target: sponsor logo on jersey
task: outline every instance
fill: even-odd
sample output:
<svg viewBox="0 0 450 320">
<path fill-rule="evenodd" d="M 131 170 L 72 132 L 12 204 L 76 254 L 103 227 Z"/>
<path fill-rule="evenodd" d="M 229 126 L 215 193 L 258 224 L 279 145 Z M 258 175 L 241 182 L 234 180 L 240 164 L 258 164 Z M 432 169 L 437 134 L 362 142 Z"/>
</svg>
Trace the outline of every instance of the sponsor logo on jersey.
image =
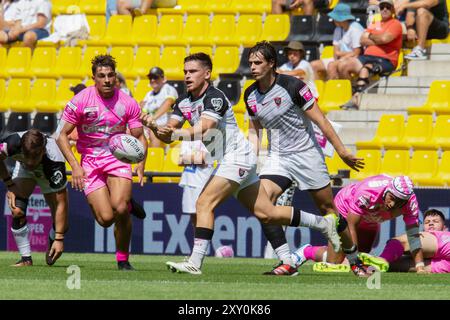
<svg viewBox="0 0 450 320">
<path fill-rule="evenodd" d="M 306 85 L 301 89 L 300 89 L 299 93 L 303 98 L 306 102 L 308 102 L 313 99 L 313 96 L 308 86 Z"/>
<path fill-rule="evenodd" d="M 278 108 L 281 104 L 282 100 L 282 99 L 281 97 L 278 97 L 274 98 L 274 101 Z"/>
<path fill-rule="evenodd" d="M 364 196 L 361 196 L 357 199 L 356 204 L 357 206 L 361 208 L 362 208 L 366 207 L 365 208 L 369 207 L 370 201 L 368 197 Z"/>
<path fill-rule="evenodd" d="M 216 112 L 220 111 L 221 107 L 222 109 L 223 103 L 223 99 L 221 98 L 212 98 L 211 101 L 211 103 L 213 107 Z"/>
<path fill-rule="evenodd" d="M 70 108 L 71 110 L 76 111 L 77 111 L 77 105 L 76 107 L 73 103 L 69 101 L 66 106 Z"/>
<path fill-rule="evenodd" d="M 53 184 L 58 187 L 58 186 L 62 185 L 63 177 L 62 171 L 58 170 L 56 171 L 55 171 L 50 179 L 52 183 Z"/>
</svg>

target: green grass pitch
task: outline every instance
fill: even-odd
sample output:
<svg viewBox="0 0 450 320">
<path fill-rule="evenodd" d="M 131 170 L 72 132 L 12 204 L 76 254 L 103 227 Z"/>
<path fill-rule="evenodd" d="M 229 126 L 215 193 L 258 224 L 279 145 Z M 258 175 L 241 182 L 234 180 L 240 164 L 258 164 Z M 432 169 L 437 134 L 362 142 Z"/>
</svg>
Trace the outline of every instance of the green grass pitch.
<svg viewBox="0 0 450 320">
<path fill-rule="evenodd" d="M 61 259 L 52 267 L 46 267 L 43 254 L 33 254 L 34 267 L 16 268 L 10 266 L 18 257 L 16 252 L 0 252 L 0 299 L 168 299 L 174 300 L 183 299 L 198 299 L 202 300 L 221 299 L 225 300 L 238 299 L 281 299 L 285 300 L 312 299 L 450 299 L 450 292 L 448 288 L 449 275 L 426 275 L 391 273 L 381 274 L 380 289 L 368 289 L 366 279 L 356 278 L 352 273 L 326 274 L 313 272 L 311 263 L 301 267 L 299 277 L 285 277 L 263 276 L 262 273 L 270 269 L 276 260 L 234 258 L 230 259 L 206 258 L 202 276 L 170 273 L 164 263 L 169 260 L 180 261 L 181 257 L 165 256 L 133 255 L 130 260 L 138 272 L 121 272 L 116 269 L 115 257 L 111 254 L 82 254 L 64 253 Z M 67 281 L 71 274 L 66 273 L 69 265 L 78 265 L 81 273 L 81 288 L 71 290 L 67 288 Z"/>
</svg>

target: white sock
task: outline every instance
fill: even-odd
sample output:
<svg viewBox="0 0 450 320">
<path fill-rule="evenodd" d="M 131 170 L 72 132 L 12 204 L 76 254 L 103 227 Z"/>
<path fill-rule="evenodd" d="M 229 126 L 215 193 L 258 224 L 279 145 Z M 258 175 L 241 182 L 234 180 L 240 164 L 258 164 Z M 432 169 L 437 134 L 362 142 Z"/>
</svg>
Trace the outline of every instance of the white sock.
<svg viewBox="0 0 450 320">
<path fill-rule="evenodd" d="M 322 233 L 326 231 L 326 225 L 327 227 L 326 220 L 321 216 L 320 216 L 306 212 L 302 210 L 301 212 L 300 221 L 300 226 L 308 227 L 309 228 L 322 232 Z"/>
<path fill-rule="evenodd" d="M 291 257 L 291 252 L 289 247 L 287 243 L 286 243 L 281 246 L 277 248 L 274 250 L 280 260 L 282 260 L 284 264 L 288 264 L 292 266 L 294 265 L 294 264 Z"/>
<path fill-rule="evenodd" d="M 210 241 L 210 240 L 195 238 L 194 241 L 194 245 L 192 253 L 189 260 L 198 268 L 201 268 L 203 260 L 207 252 Z"/>
<path fill-rule="evenodd" d="M 31 249 L 30 242 L 28 237 L 29 233 L 29 230 L 27 225 L 26 225 L 19 229 L 11 229 L 12 232 L 17 246 L 20 254 L 23 257 L 30 257 L 31 255 Z"/>
</svg>

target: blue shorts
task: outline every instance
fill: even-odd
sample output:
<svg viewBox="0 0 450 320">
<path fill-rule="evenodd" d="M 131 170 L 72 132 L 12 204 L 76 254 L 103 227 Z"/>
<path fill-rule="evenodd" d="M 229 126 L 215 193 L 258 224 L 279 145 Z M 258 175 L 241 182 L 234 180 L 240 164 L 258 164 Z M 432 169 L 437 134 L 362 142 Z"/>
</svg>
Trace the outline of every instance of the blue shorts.
<svg viewBox="0 0 450 320">
<path fill-rule="evenodd" d="M 387 59 L 381 57 L 369 55 L 360 55 L 358 58 L 359 60 L 363 65 L 376 63 L 380 65 L 382 69 L 381 73 L 389 73 L 395 70 L 395 68 L 391 61 Z"/>
<path fill-rule="evenodd" d="M 27 32 L 31 31 L 35 33 L 37 37 L 37 41 L 38 40 L 45 38 L 49 36 L 49 32 L 46 29 L 40 28 L 36 29 L 32 29 L 28 31 Z M 23 41 L 24 36 L 26 32 L 19 35 L 17 40 L 19 41 Z"/>
</svg>

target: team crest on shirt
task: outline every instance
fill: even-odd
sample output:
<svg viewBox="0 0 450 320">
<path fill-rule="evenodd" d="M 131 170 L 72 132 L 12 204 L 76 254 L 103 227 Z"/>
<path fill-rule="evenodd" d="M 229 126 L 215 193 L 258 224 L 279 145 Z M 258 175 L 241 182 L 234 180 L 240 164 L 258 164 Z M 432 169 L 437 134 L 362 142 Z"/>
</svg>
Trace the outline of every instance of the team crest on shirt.
<svg viewBox="0 0 450 320">
<path fill-rule="evenodd" d="M 83 112 L 84 112 L 85 119 L 89 121 L 90 120 L 94 120 L 98 118 L 98 114 L 99 108 L 96 106 L 89 106 L 91 107 L 86 107 Z"/>
<path fill-rule="evenodd" d="M 308 86 L 306 85 L 301 89 L 300 89 L 299 93 L 303 98 L 306 102 L 308 102 L 313 99 L 313 96 Z"/>
<path fill-rule="evenodd" d="M 218 112 L 222 108 L 223 104 L 223 99 L 221 98 L 212 98 L 211 101 L 212 107 L 213 105 L 214 110 Z"/>
<path fill-rule="evenodd" d="M 276 97 L 275 96 L 274 101 L 277 107 L 279 107 L 281 105 L 282 99 L 281 97 Z"/>
</svg>

